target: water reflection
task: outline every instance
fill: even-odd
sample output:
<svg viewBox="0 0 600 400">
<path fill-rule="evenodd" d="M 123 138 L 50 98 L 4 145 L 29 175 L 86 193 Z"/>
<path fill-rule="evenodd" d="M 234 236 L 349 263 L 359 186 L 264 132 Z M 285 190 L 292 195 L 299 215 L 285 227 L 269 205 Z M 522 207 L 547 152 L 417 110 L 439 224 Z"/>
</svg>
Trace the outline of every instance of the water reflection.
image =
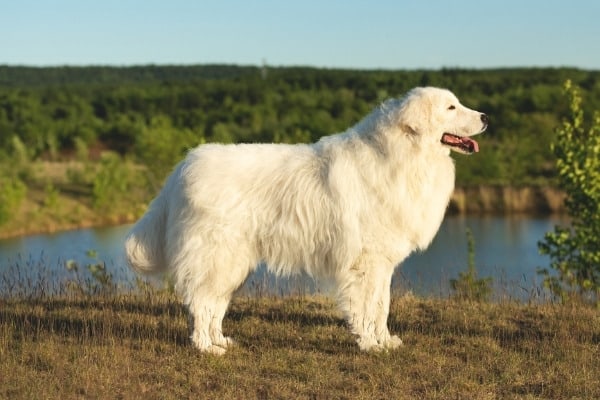
<svg viewBox="0 0 600 400">
<path fill-rule="evenodd" d="M 536 271 L 537 267 L 547 266 L 549 260 L 538 253 L 537 242 L 543 238 L 545 232 L 552 230 L 555 224 L 566 224 L 565 220 L 557 217 L 468 217 L 447 217 L 430 247 L 425 252 L 412 254 L 395 273 L 393 284 L 394 290 L 411 290 L 419 295 L 445 296 L 449 294 L 449 280 L 467 268 L 467 247 L 466 228 L 471 228 L 475 242 L 475 263 L 480 277 L 493 276 L 496 293 L 511 297 L 525 298 L 541 281 Z M 116 227 L 78 230 L 51 234 L 0 240 L 0 275 L 11 274 L 16 265 L 32 274 L 40 274 L 35 269 L 43 268 L 51 276 L 47 279 L 64 279 L 68 274 L 64 265 L 72 259 L 82 266 L 102 259 L 118 281 L 132 283 L 135 279 L 135 274 L 124 266 L 123 241 L 130 225 Z M 247 280 L 244 291 L 251 294 L 282 294 L 304 292 L 327 291 L 326 287 L 305 276 L 287 278 L 275 277 L 265 273 L 265 268 L 260 268 Z M 89 255 L 88 250 L 95 250 L 97 258 Z"/>
</svg>

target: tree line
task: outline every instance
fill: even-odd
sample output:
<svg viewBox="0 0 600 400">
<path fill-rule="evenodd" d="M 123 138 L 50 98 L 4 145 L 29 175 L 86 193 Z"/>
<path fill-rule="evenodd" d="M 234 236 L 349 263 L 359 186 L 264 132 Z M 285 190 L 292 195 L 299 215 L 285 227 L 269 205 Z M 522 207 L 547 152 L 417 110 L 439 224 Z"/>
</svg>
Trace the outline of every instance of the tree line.
<svg viewBox="0 0 600 400">
<path fill-rule="evenodd" d="M 0 66 L 0 162 L 10 162 L 16 147 L 24 148 L 28 159 L 68 160 L 83 149 L 92 157 L 101 151 L 109 150 L 124 158 L 147 167 L 161 179 L 189 148 L 205 142 L 310 142 L 329 134 L 345 130 L 387 98 L 400 96 L 414 86 L 434 85 L 449 88 L 469 107 L 485 112 L 492 118 L 489 130 L 480 138 L 481 154 L 461 158 L 458 173 L 461 184 L 495 183 L 500 184 L 552 184 L 556 174 L 550 146 L 557 126 L 570 109 L 562 94 L 562 84 L 568 79 L 581 88 L 585 110 L 600 109 L 600 72 L 565 68 L 398 70 L 349 70 L 294 67 L 265 67 L 218 65 L 183 66 L 149 66 L 131 67 L 35 67 Z"/>
</svg>

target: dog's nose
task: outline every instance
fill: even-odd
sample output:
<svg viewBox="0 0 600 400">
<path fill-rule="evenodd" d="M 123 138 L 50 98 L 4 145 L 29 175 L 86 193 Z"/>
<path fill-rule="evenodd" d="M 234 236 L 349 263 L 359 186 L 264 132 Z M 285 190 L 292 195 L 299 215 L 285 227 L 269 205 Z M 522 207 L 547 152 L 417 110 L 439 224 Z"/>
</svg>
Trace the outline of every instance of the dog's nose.
<svg viewBox="0 0 600 400">
<path fill-rule="evenodd" d="M 485 114 L 482 113 L 481 116 L 481 121 L 486 125 L 490 124 L 489 123 L 489 117 Z"/>
</svg>

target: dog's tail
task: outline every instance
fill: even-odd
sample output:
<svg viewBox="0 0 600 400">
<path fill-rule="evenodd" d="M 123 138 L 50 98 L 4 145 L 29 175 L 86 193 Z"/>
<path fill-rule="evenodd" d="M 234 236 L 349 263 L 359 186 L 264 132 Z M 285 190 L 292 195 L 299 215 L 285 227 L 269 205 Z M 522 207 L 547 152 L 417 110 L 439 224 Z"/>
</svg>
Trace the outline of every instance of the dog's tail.
<svg viewBox="0 0 600 400">
<path fill-rule="evenodd" d="M 136 223 L 128 234 L 125 241 L 125 253 L 128 265 L 138 272 L 147 274 L 154 273 L 158 273 L 166 270 L 165 249 L 165 232 L 167 220 L 167 206 L 166 191 L 164 188 L 158 196 L 151 203 L 145 215 Z"/>
</svg>

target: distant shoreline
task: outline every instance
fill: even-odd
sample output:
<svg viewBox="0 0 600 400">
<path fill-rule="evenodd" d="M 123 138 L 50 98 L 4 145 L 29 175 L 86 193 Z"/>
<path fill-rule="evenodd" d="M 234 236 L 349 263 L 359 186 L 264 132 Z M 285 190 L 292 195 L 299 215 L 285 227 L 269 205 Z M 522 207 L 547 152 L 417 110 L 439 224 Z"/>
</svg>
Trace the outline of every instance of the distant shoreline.
<svg viewBox="0 0 600 400">
<path fill-rule="evenodd" d="M 564 202 L 565 194 L 558 189 L 546 186 L 526 186 L 514 187 L 498 185 L 478 185 L 480 186 L 456 187 L 448 207 L 447 215 L 537 215 L 541 216 L 558 214 L 564 214 Z M 0 240 L 42 234 L 46 234 L 79 229 L 107 227 L 133 223 L 140 217 L 132 212 L 126 214 L 109 216 L 89 215 L 84 219 L 76 221 L 47 220 L 35 226 L 23 226 L 7 228 L 0 227 Z"/>
<path fill-rule="evenodd" d="M 99 218 L 96 220 L 84 220 L 78 223 L 66 222 L 62 224 L 59 222 L 47 224 L 36 229 L 22 229 L 2 230 L 0 227 L 0 240 L 46 234 L 51 234 L 66 231 L 84 229 L 108 227 L 129 224 L 134 222 L 138 219 L 123 215 L 109 218 Z"/>
<path fill-rule="evenodd" d="M 448 210 L 448 214 L 463 214 L 506 215 L 515 214 L 538 215 L 565 214 L 564 204 L 565 193 L 555 188 L 548 186 L 516 186 L 490 185 L 479 185 L 475 186 L 456 187 L 451 199 Z"/>
</svg>

